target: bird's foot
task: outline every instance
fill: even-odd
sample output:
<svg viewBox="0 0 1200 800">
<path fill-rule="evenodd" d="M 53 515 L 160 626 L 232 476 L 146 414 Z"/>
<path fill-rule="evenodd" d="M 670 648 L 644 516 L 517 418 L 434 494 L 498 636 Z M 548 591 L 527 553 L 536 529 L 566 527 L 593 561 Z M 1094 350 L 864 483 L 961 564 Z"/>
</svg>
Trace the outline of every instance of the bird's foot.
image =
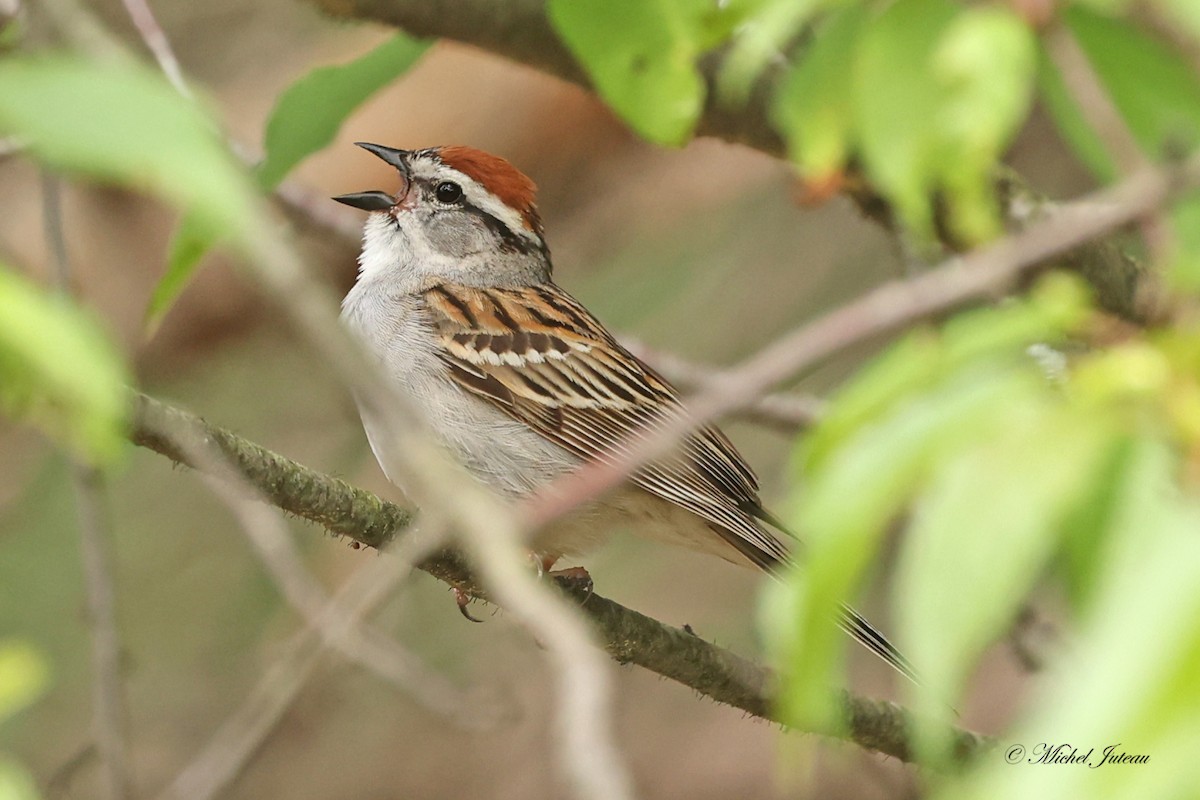
<svg viewBox="0 0 1200 800">
<path fill-rule="evenodd" d="M 483 620 L 474 617 L 468 610 L 468 606 L 474 598 L 465 591 L 455 586 L 452 590 L 461 614 L 469 621 L 482 624 Z"/>
</svg>

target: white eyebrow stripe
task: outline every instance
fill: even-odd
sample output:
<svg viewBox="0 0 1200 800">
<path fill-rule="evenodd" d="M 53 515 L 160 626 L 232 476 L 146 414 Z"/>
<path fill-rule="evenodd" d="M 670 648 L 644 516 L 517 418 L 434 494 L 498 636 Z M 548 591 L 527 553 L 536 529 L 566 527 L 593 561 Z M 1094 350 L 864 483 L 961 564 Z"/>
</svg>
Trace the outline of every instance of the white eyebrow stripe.
<svg viewBox="0 0 1200 800">
<path fill-rule="evenodd" d="M 502 202 L 472 177 L 450 166 L 427 159 L 414 159 L 415 163 L 410 165 L 415 177 L 422 178 L 433 183 L 448 180 L 456 182 L 462 187 L 466 198 L 475 207 L 499 220 L 511 231 L 533 241 L 537 241 L 537 234 L 529 228 L 523 215 L 517 210 Z"/>
</svg>

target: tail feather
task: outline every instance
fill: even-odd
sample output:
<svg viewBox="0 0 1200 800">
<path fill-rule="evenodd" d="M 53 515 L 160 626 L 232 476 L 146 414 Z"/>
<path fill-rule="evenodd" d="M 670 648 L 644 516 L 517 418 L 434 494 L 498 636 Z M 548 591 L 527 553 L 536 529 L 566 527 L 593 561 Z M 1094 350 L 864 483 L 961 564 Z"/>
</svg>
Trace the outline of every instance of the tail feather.
<svg viewBox="0 0 1200 800">
<path fill-rule="evenodd" d="M 911 681 L 918 683 L 915 671 L 911 664 L 891 641 L 856 610 L 845 604 L 840 604 L 838 625 L 846 633 Z M 734 542 L 753 562 L 778 579 L 786 564 L 770 554 L 755 551 L 750 543 Z M 799 539 L 782 522 L 759 504 L 743 506 L 744 511 L 790 537 L 794 542 Z"/>
<path fill-rule="evenodd" d="M 917 684 L 916 672 L 910 663 L 903 655 L 889 640 L 859 613 L 843 603 L 840 608 L 839 627 L 861 644 L 910 680 Z"/>
</svg>

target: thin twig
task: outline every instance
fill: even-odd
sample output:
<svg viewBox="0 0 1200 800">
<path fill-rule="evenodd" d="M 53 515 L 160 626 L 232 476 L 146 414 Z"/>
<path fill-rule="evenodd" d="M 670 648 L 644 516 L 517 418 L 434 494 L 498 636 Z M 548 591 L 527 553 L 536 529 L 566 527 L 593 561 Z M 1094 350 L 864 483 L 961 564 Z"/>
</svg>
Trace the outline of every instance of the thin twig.
<svg viewBox="0 0 1200 800">
<path fill-rule="evenodd" d="M 311 470 L 180 410 L 141 395 L 134 398 L 132 441 L 180 463 L 192 466 L 176 443 L 189 438 L 211 441 L 237 470 L 275 504 L 290 513 L 318 523 L 336 535 L 347 536 L 372 547 L 382 547 L 405 532 L 413 520 L 410 513 L 346 482 Z M 774 681 L 769 671 L 683 630 L 669 626 L 593 593 L 580 608 L 594 625 L 608 654 L 616 661 L 638 665 L 683 684 L 708 697 L 766 719 L 779 720 L 768 692 Z M 840 696 L 843 726 L 835 731 L 819 731 L 904 760 L 912 760 L 911 721 L 906 711 L 893 704 L 845 694 Z M 419 560 L 417 566 L 436 578 L 472 594 L 488 597 L 460 557 L 448 551 Z M 957 731 L 958 753 L 965 759 L 989 744 L 985 738 L 968 731 Z"/>
<path fill-rule="evenodd" d="M 513 509 L 469 476 L 433 438 L 413 402 L 380 374 L 379 366 L 341 326 L 336 314 L 337 300 L 309 274 L 292 243 L 264 213 L 253 227 L 257 235 L 241 244 L 249 273 L 277 300 L 293 326 L 354 392 L 361 405 L 373 413 L 402 456 L 406 492 L 428 513 L 444 513 L 478 564 L 483 580 L 545 645 L 559 673 L 559 737 L 566 770 L 578 795 L 596 800 L 623 800 L 632 796 L 632 782 L 615 746 L 611 730 L 610 678 L 605 665 L 573 611 L 538 583 L 529 572 L 522 553 L 523 533 Z M 60 26 L 81 26 L 65 14 L 58 17 Z"/>
<path fill-rule="evenodd" d="M 1099 138 L 1106 151 L 1113 157 L 1118 175 L 1124 177 L 1153 165 L 1147 157 L 1074 33 L 1060 20 L 1047 28 L 1043 35 L 1047 51 L 1088 124 Z M 1142 234 L 1155 261 L 1161 263 L 1169 249 L 1170 231 L 1159 215 L 1150 214 L 1139 221 Z"/>
<path fill-rule="evenodd" d="M 93 696 L 93 725 L 97 751 L 101 761 L 105 794 L 111 800 L 125 800 L 131 793 L 120 668 L 121 646 L 117 628 L 110 548 L 112 539 L 110 522 L 105 504 L 103 477 L 97 469 L 72 459 L 70 473 L 76 499 L 87 606 L 87 617 L 92 644 Z M 60 180 L 48 172 L 42 171 L 43 214 L 45 239 L 60 292 L 70 293 L 71 273 L 62 217 Z"/>
<path fill-rule="evenodd" d="M 321 630 L 348 631 L 385 597 L 407 571 L 402 560 L 394 558 L 376 558 L 358 568 L 320 613 L 316 624 L 307 626 L 288 641 L 277 660 L 268 668 L 246 698 L 210 738 L 208 743 L 159 796 L 159 800 L 210 800 L 232 785 L 292 705 L 314 670 L 324 649 Z"/>
<path fill-rule="evenodd" d="M 1048 260 L 1141 217 L 1159 207 L 1182 188 L 1200 183 L 1200 156 L 1194 155 L 1177 169 L 1145 168 L 1117 185 L 1058 208 L 1055 214 L 1019 232 L 909 279 L 891 281 L 777 339 L 738 366 L 728 370 L 689 403 L 689 415 L 664 424 L 608 462 L 593 462 L 551 484 L 525 505 L 528 523 L 537 528 L 621 483 L 632 471 L 668 453 L 680 437 L 697 426 L 746 406 L 771 387 L 849 347 L 902 328 L 927 317 L 1002 292 L 1024 274 L 1044 267 Z"/>
<path fill-rule="evenodd" d="M 154 57 L 160 68 L 175 89 L 185 97 L 192 98 L 192 92 L 185 79 L 179 62 L 174 52 L 169 39 L 155 17 L 146 0 L 122 0 L 127 13 L 142 39 Z"/>
<path fill-rule="evenodd" d="M 1050 57 L 1087 122 L 1100 139 L 1106 150 L 1113 156 L 1119 175 L 1127 176 L 1148 168 L 1150 164 L 1083 49 L 1070 29 L 1061 21 L 1045 29 L 1043 40 Z"/>
<path fill-rule="evenodd" d="M 429 669 L 420 659 L 397 642 L 366 625 L 330 626 L 325 616 L 329 598 L 302 562 L 279 514 L 265 500 L 223 457 L 215 447 L 200 448 L 187 441 L 177 443 L 193 463 L 200 464 L 202 480 L 234 515 L 258 556 L 290 605 L 309 625 L 318 631 L 324 644 L 398 687 L 426 709 L 446 717 L 460 726 L 478 728 L 496 716 L 493 709 L 481 706 L 476 699 L 467 697 L 443 677 Z"/>
<path fill-rule="evenodd" d="M 735 416 L 789 433 L 793 433 L 812 426 L 820 419 L 825 409 L 824 401 L 812 395 L 781 393 L 769 393 L 735 412 Z M 635 355 L 683 390 L 700 390 L 723 380 L 722 372 L 718 368 L 693 362 L 669 352 L 653 348 L 634 338 L 622 336 L 620 342 Z"/>
</svg>

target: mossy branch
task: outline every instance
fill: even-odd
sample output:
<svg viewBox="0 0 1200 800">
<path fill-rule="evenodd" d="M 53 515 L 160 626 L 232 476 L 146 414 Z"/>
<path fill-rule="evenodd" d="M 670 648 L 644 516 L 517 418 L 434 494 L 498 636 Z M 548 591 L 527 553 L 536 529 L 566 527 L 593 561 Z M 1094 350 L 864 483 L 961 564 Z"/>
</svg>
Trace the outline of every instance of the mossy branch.
<svg viewBox="0 0 1200 800">
<path fill-rule="evenodd" d="M 215 447 L 242 477 L 279 508 L 324 526 L 330 532 L 378 548 L 399 537 L 413 520 L 414 514 L 344 481 L 310 469 L 177 408 L 140 394 L 135 395 L 130 440 L 178 463 L 193 466 L 185 454 Z M 672 627 L 593 593 L 584 600 L 580 589 L 564 586 L 563 590 L 578 597 L 583 614 L 592 622 L 607 652 L 621 664 L 635 664 L 687 686 L 701 694 L 767 720 L 780 721 L 771 704 L 771 671 L 682 629 Z M 842 693 L 839 699 L 844 712 L 844 726 L 837 730 L 815 731 L 908 761 L 912 760 L 910 715 L 893 703 Z M 436 578 L 478 596 L 487 597 L 461 558 L 451 551 L 442 551 L 421 561 L 417 566 Z M 956 734 L 956 752 L 964 760 L 990 744 L 985 737 L 960 729 Z"/>
</svg>

